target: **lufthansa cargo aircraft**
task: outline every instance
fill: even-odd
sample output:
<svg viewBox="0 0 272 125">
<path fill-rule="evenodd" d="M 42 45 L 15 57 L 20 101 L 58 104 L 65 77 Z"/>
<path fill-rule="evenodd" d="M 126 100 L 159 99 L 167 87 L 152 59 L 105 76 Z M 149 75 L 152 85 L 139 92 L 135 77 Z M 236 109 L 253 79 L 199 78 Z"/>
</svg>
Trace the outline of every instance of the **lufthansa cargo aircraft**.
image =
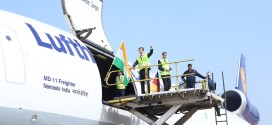
<svg viewBox="0 0 272 125">
<path fill-rule="evenodd" d="M 218 109 L 223 114 L 215 114 L 214 103 L 206 104 L 213 107 L 196 111 L 186 120 L 180 122 L 179 118 L 185 116 L 184 112 L 177 114 L 183 107 L 180 103 L 172 107 L 167 107 L 167 104 L 173 104 L 168 99 L 166 102 L 160 101 L 155 105 L 151 102 L 145 105 L 138 100 L 144 99 L 144 96 L 136 96 L 140 94 L 139 84 L 130 84 L 127 86 L 126 95 L 131 95 L 133 101 L 124 101 L 118 105 L 110 101 L 115 99 L 115 86 L 110 86 L 104 81 L 110 68 L 117 71 L 117 67 L 111 67 L 114 57 L 113 50 L 103 31 L 101 16 L 103 0 L 62 0 L 63 12 L 71 29 L 73 34 L 67 32 L 36 20 L 3 10 L 0 10 L 0 98 L 0 125 L 104 125 L 120 124 L 127 125 L 162 124 L 174 124 L 183 123 L 188 125 L 209 124 L 217 124 L 218 119 L 225 117 L 222 109 Z M 223 99 L 226 95 L 224 106 L 229 111 L 226 111 L 227 115 L 226 123 L 233 125 L 239 124 L 240 125 L 248 124 L 257 125 L 260 118 L 257 108 L 254 107 L 247 97 L 247 87 L 245 63 L 245 57 L 241 55 L 238 72 L 236 88 L 232 90 L 229 90 L 222 94 Z M 170 99 L 176 95 L 171 93 L 163 93 Z M 132 72 L 134 81 L 139 76 L 136 72 Z M 194 100 L 200 100 L 195 89 L 192 96 L 198 97 Z M 108 79 L 109 83 L 114 83 L 114 75 Z M 189 100 L 185 100 L 186 104 L 195 105 Z M 177 92 L 182 95 L 186 97 L 186 92 Z M 177 103 L 182 101 L 171 100 Z M 79 11 L 87 13 L 76 13 Z M 159 94 L 159 99 L 163 99 Z M 203 98 L 204 101 L 208 100 Z"/>
</svg>

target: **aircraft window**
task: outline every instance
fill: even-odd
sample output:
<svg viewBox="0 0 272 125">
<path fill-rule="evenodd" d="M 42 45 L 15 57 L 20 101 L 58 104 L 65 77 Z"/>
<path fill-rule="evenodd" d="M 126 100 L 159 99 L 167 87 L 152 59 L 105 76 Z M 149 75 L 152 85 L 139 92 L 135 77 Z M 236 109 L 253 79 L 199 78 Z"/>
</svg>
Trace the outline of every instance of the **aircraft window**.
<svg viewBox="0 0 272 125">
<path fill-rule="evenodd" d="M 0 32 L 0 36 L 5 36 L 0 38 L 1 44 L 0 42 L 3 52 L 3 56 L 5 73 L 5 80 L 10 83 L 23 84 L 25 81 L 25 68 L 23 56 L 20 43 L 13 29 L 6 27 L 0 26 L 1 31 Z"/>
<path fill-rule="evenodd" d="M 6 36 L 6 38 L 8 41 L 12 41 L 11 40 L 10 36 Z"/>
</svg>

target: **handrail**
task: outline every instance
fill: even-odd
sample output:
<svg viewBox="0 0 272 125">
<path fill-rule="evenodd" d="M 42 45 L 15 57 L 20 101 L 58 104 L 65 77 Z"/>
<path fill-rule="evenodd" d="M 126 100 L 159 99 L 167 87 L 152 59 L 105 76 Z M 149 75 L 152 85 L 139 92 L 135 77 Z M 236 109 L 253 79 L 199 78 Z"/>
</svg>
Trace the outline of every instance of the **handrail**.
<svg viewBox="0 0 272 125">
<path fill-rule="evenodd" d="M 179 63 L 184 62 L 194 61 L 194 59 L 189 59 L 191 60 L 183 60 L 171 62 L 165 63 L 166 64 L 174 64 L 175 62 L 175 64 Z M 144 68 L 148 67 L 152 67 L 161 65 L 163 64 L 153 64 L 151 65 L 138 67 L 133 68 L 135 69 Z"/>
<path fill-rule="evenodd" d="M 132 82 L 138 82 L 152 80 L 161 79 L 166 78 L 170 78 L 177 77 L 186 76 L 193 75 L 196 73 L 191 73 L 189 74 L 184 74 L 172 76 L 161 77 L 159 78 L 151 77 L 148 79 L 136 80 Z"/>
<path fill-rule="evenodd" d="M 122 71 L 120 70 L 113 70 L 115 71 L 111 71 L 107 73 L 105 81 L 106 81 L 106 85 L 111 86 L 118 85 L 116 83 L 112 84 L 109 84 L 108 81 L 109 77 L 111 74 L 112 73 Z"/>
<path fill-rule="evenodd" d="M 171 62 L 165 63 L 168 64 L 175 64 L 176 74 L 175 76 L 170 76 L 158 78 L 152 78 L 152 77 L 148 79 L 136 80 L 128 83 L 136 82 L 147 81 L 157 79 L 167 78 L 171 78 L 176 77 L 177 82 L 178 84 L 178 77 L 183 76 L 189 75 L 193 75 L 195 73 L 190 74 L 186 74 L 178 75 L 178 69 L 177 64 L 183 62 L 195 61 L 193 60 L 195 59 L 191 59 L 187 60 L 183 60 Z M 113 84 L 109 84 L 108 81 L 110 75 L 115 72 L 122 71 L 120 70 L 114 70 L 112 71 L 111 71 L 106 74 L 105 81 L 107 86 L 113 86 L 117 84 L 115 83 Z M 161 65 L 163 64 L 151 64 L 153 65 L 143 66 L 139 67 L 139 66 L 132 69 L 146 68 L 145 69 L 146 71 L 147 67 L 152 67 Z"/>
</svg>

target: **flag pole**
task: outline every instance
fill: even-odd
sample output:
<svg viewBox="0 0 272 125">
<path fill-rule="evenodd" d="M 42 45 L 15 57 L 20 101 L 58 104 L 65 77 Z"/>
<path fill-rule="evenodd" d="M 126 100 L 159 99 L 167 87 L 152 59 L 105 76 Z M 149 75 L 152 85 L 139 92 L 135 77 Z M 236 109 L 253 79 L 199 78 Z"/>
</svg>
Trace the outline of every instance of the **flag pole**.
<svg viewBox="0 0 272 125">
<path fill-rule="evenodd" d="M 109 77 L 110 71 L 112 67 L 115 59 L 115 55 L 112 63 L 104 79 L 105 82 L 109 76 Z M 121 47 L 122 44 L 123 44 L 124 40 L 123 39 L 120 45 L 119 48 Z M 118 49 L 119 50 L 119 49 Z M 118 51 L 117 51 L 118 52 Z M 116 55 L 116 54 L 115 54 Z"/>
</svg>

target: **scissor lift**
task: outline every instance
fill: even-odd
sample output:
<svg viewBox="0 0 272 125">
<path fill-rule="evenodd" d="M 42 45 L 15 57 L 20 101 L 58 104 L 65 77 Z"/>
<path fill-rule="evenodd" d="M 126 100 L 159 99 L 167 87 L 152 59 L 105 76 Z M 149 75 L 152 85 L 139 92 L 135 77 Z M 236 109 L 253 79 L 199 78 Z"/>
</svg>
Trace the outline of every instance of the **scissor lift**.
<svg viewBox="0 0 272 125">
<path fill-rule="evenodd" d="M 183 124 L 198 110 L 204 109 L 208 109 L 214 107 L 219 107 L 224 100 L 221 97 L 209 92 L 202 92 L 202 88 L 197 88 L 195 89 L 182 89 L 178 91 L 159 92 L 155 93 L 138 95 L 139 100 L 135 97 L 127 97 L 117 98 L 113 100 L 108 101 L 108 104 L 118 108 L 124 109 L 129 111 L 133 114 L 142 119 L 148 123 L 154 125 L 158 125 L 165 124 L 166 120 L 176 113 L 185 113 L 185 115 L 178 120 L 175 124 Z M 159 118 L 155 116 L 160 116 Z"/>
<path fill-rule="evenodd" d="M 198 110 L 205 109 L 209 109 L 213 107 L 219 107 L 225 101 L 221 97 L 216 95 L 213 93 L 207 91 L 205 86 L 205 88 L 196 88 L 180 89 L 161 92 L 155 92 L 143 94 L 139 94 L 134 96 L 127 96 L 114 98 L 114 100 L 110 100 L 104 103 L 114 107 L 126 110 L 130 112 L 136 116 L 140 118 L 149 124 L 156 125 L 163 125 L 161 124 L 167 125 L 166 121 L 173 115 L 177 113 L 184 113 L 184 115 L 174 124 L 178 125 L 183 124 Z M 169 76 L 172 77 L 179 77 L 182 75 L 177 75 L 175 76 Z M 135 82 L 139 82 L 139 80 L 132 83 L 135 84 Z M 159 77 L 154 79 L 160 79 Z M 147 81 L 152 79 L 146 79 Z M 191 73 L 187 75 L 192 75 Z M 174 63 L 178 63 L 178 62 L 174 62 Z M 183 62 L 185 61 L 178 61 Z"/>
</svg>

